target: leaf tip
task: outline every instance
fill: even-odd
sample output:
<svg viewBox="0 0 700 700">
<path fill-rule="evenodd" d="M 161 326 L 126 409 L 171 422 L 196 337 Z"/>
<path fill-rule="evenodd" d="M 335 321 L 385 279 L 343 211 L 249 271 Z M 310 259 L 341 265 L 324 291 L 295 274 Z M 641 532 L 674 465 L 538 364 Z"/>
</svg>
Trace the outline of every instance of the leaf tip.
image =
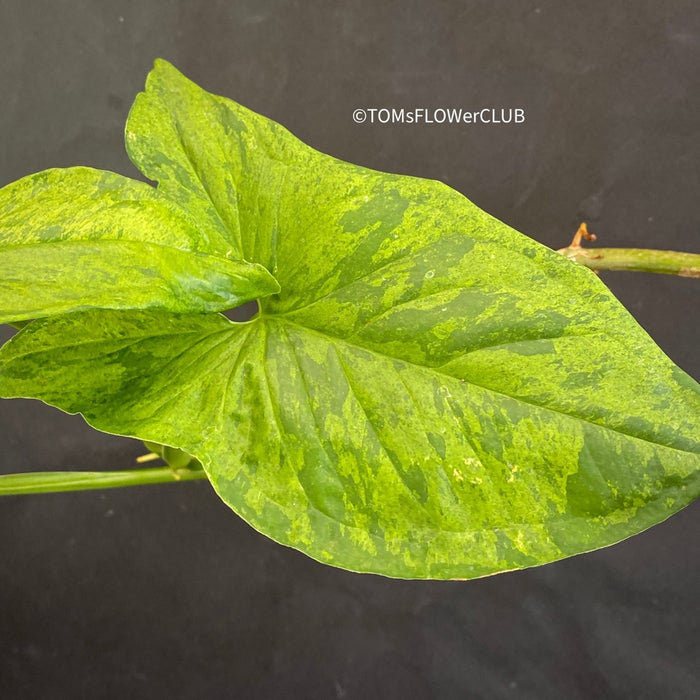
<svg viewBox="0 0 700 700">
<path fill-rule="evenodd" d="M 156 81 L 183 80 L 187 80 L 186 76 L 167 60 L 162 58 L 155 58 L 153 67 L 146 78 L 146 92 L 152 84 Z"/>
</svg>

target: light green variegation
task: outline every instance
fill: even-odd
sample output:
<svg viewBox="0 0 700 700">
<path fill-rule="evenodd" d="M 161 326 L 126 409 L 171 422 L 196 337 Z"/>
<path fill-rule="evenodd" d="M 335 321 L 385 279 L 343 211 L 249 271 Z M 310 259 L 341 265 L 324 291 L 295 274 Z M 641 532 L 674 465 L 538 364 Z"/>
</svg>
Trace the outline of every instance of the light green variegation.
<svg viewBox="0 0 700 700">
<path fill-rule="evenodd" d="M 97 428 L 179 448 L 199 459 L 221 498 L 258 530 L 323 562 L 350 569 L 410 578 L 469 578 L 539 564 L 610 544 L 659 522 L 694 499 L 700 491 L 700 387 L 670 362 L 593 274 L 503 225 L 442 183 L 376 172 L 335 160 L 304 145 L 282 127 L 230 101 L 203 91 L 165 62 L 158 62 L 127 123 L 127 148 L 134 163 L 159 185 L 156 194 L 143 184 L 143 225 L 171 216 L 181 250 L 225 260 L 229 244 L 239 265 L 235 274 L 188 266 L 187 280 L 199 293 L 177 295 L 180 307 L 147 294 L 127 275 L 119 277 L 114 293 L 130 299 L 128 307 L 96 302 L 102 308 L 58 315 L 31 323 L 0 351 L 0 393 L 5 396 L 30 396 L 82 415 Z M 250 323 L 234 324 L 201 303 L 209 292 L 222 298 L 220 274 L 229 281 L 228 294 L 247 297 L 254 288 L 262 310 Z M 28 235 L 45 222 L 32 200 L 14 199 Z M 167 273 L 153 267 L 156 289 Z"/>
<path fill-rule="evenodd" d="M 240 246 L 233 240 L 201 232 L 195 219 L 146 184 L 111 173 L 83 167 L 50 170 L 26 177 L 0 190 L 0 323 L 41 317 L 90 307 L 120 309 L 164 308 L 173 311 L 218 311 L 278 291 L 279 287 L 265 268 L 242 261 Z"/>
</svg>

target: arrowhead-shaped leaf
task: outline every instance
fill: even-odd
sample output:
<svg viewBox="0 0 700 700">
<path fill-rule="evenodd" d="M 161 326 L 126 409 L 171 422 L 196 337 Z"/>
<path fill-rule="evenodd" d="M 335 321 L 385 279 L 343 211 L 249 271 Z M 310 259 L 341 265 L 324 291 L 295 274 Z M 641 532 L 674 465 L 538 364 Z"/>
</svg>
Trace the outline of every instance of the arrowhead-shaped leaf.
<svg viewBox="0 0 700 700">
<path fill-rule="evenodd" d="M 232 235 L 245 260 L 265 266 L 280 283 L 281 291 L 261 301 L 261 313 L 248 323 L 234 324 L 218 314 L 182 315 L 161 311 L 85 311 L 31 323 L 0 352 L 0 394 L 35 397 L 84 416 L 94 427 L 180 448 L 199 458 L 221 498 L 261 532 L 332 565 L 402 577 L 467 578 L 538 564 L 610 544 L 664 519 L 699 495 L 700 486 L 700 387 L 670 362 L 593 274 L 503 225 L 442 183 L 375 172 L 339 161 L 308 148 L 281 127 L 227 100 L 205 92 L 161 61 L 134 105 L 127 128 L 128 153 L 149 178 L 159 180 L 159 192 L 195 220 L 204 237 Z"/>
</svg>

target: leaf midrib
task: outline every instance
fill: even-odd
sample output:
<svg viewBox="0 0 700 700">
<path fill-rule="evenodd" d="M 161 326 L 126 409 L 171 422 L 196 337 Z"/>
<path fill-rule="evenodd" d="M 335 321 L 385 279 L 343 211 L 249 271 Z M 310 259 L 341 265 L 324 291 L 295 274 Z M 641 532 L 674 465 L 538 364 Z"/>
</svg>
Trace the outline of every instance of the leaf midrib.
<svg viewBox="0 0 700 700">
<path fill-rule="evenodd" d="M 227 236 L 221 234 L 228 234 L 234 239 L 230 242 L 235 246 L 242 257 L 243 252 L 239 207 L 234 206 L 238 227 L 238 232 L 231 232 L 223 217 L 222 213 L 217 206 L 211 193 L 209 186 L 206 182 L 200 171 L 200 167 L 192 156 L 190 147 L 183 136 L 179 118 L 176 116 L 170 121 L 173 125 L 184 154 L 191 167 L 193 173 L 199 182 L 206 197 L 206 200 L 210 205 L 222 230 L 217 232 L 221 235 L 223 240 L 229 240 Z M 216 143 L 222 155 L 222 163 L 228 162 L 225 154 L 217 139 Z M 159 188 L 162 182 L 158 179 Z M 178 181 L 178 186 L 182 187 Z"/>
<path fill-rule="evenodd" d="M 420 371 L 435 373 L 456 382 L 461 386 L 467 384 L 495 395 L 519 402 L 532 407 L 547 411 L 589 424 L 654 446 L 672 450 L 685 455 L 692 455 L 700 460 L 700 452 L 690 451 L 660 442 L 655 441 L 630 433 L 618 428 L 549 406 L 543 405 L 527 399 L 502 392 L 476 382 L 471 379 L 462 379 L 451 374 L 441 371 L 442 366 L 431 367 L 380 352 L 375 349 L 334 336 L 328 335 L 316 330 L 291 321 L 286 318 L 276 318 L 272 313 L 258 319 L 262 321 L 268 319 L 293 326 L 306 333 L 310 333 L 328 342 L 337 342 L 346 346 L 362 350 L 376 356 L 405 364 L 414 367 Z"/>
<path fill-rule="evenodd" d="M 79 240 L 71 239 L 40 241 L 33 241 L 25 243 L 15 243 L 7 245 L 0 245 L 0 256 L 3 252 L 37 247 L 58 246 L 65 248 L 69 246 L 84 246 L 106 244 L 115 244 L 162 248 L 192 255 L 220 260 L 229 263 L 241 263 L 253 266 L 260 265 L 241 258 L 230 258 L 220 254 L 195 250 L 171 245 L 166 243 L 109 237 L 101 237 L 94 239 L 83 239 Z"/>
</svg>

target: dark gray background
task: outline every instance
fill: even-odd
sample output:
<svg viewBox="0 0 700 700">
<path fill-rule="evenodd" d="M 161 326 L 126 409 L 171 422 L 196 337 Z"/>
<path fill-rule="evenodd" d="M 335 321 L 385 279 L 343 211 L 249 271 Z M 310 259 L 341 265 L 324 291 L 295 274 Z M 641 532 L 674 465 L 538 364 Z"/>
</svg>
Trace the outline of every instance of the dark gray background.
<svg viewBox="0 0 700 700">
<path fill-rule="evenodd" d="M 254 0 L 235 2 L 41 2 L 0 0 L 0 185 L 47 167 L 86 164 L 137 177 L 123 150 L 122 131 L 128 109 L 155 57 L 166 57 L 198 83 L 277 120 L 317 149 L 372 168 L 441 179 L 502 220 L 547 245 L 563 247 L 584 218 L 605 245 L 700 250 L 700 12 L 694 2 L 318 2 Z M 406 582 L 353 574 L 322 566 L 255 533 L 219 501 L 206 483 L 3 499 L 0 503 L 0 688 L 3 698 L 566 698 L 698 698 L 700 557 L 697 546 L 698 504 L 621 545 L 544 567 L 471 582 Z M 138 443 L 94 432 L 81 421 L 35 402 L 3 400 L 0 404 L 0 470 L 124 468 L 142 451 Z M 699 281 L 611 272 L 603 278 L 672 359 L 697 379 L 700 375 Z M 492 106 L 524 107 L 527 121 L 521 126 L 417 126 L 353 124 L 354 107 Z"/>
</svg>

